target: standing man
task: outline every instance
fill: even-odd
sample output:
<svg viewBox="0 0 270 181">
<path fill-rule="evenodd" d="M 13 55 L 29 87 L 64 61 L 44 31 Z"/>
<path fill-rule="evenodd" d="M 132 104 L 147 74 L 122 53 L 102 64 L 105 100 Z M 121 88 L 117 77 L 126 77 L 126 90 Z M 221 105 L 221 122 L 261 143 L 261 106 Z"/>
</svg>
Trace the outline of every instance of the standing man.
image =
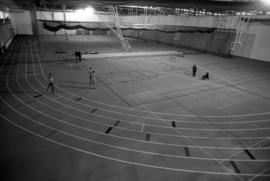
<svg viewBox="0 0 270 181">
<path fill-rule="evenodd" d="M 92 67 L 89 67 L 89 69 L 88 73 L 90 81 L 90 86 L 92 83 L 92 79 L 93 71 Z"/>
<path fill-rule="evenodd" d="M 92 67 L 89 67 L 89 73 L 88 71 L 90 82 L 90 87 L 93 83 L 93 87 L 96 88 L 96 83 L 95 72 Z"/>
<path fill-rule="evenodd" d="M 92 72 L 92 81 L 94 89 L 96 89 L 96 75 L 94 69 Z"/>
<path fill-rule="evenodd" d="M 78 55 L 78 51 L 76 49 L 75 52 L 76 64 L 78 63 L 78 57 L 79 59 Z"/>
<path fill-rule="evenodd" d="M 196 64 L 194 64 L 192 68 L 193 73 L 193 77 L 195 77 L 196 76 L 197 68 Z"/>
<path fill-rule="evenodd" d="M 48 81 L 47 92 L 49 89 L 50 88 L 51 88 L 52 96 L 54 93 L 54 79 L 51 72 L 50 74 L 49 72 Z"/>
<path fill-rule="evenodd" d="M 82 58 L 81 51 L 78 51 L 78 57 L 80 63 L 82 60 Z"/>
</svg>

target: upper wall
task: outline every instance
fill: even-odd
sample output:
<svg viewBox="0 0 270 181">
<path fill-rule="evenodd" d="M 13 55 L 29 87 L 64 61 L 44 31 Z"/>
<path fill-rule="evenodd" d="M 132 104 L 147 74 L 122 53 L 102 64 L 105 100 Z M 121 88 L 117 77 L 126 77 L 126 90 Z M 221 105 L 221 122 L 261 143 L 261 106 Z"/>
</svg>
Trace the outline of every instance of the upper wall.
<svg viewBox="0 0 270 181">
<path fill-rule="evenodd" d="M 129 23 L 138 24 L 146 24 L 169 25 L 187 26 L 202 27 L 216 27 L 222 29 L 235 29 L 236 21 L 237 17 L 233 16 L 228 17 L 228 16 L 177 16 L 120 16 L 119 19 L 121 24 Z M 270 35 L 270 23 L 263 23 L 253 22 L 248 25 L 243 32 L 242 45 L 232 52 L 233 55 L 259 60 L 270 61 L 270 52 L 268 47 L 270 47 L 270 43 L 269 39 Z M 33 34 L 31 24 L 31 17 L 29 11 L 11 12 L 11 18 L 12 24 L 15 30 L 16 34 L 22 34 L 31 35 Z M 106 15 L 98 15 L 94 14 L 86 16 L 81 17 L 77 16 L 75 12 L 66 12 L 66 21 L 95 22 L 109 22 L 113 21 L 112 16 Z M 50 20 L 64 21 L 64 12 L 37 12 L 37 19 Z M 41 30 L 38 31 L 42 34 L 51 34 L 46 30 L 42 29 L 42 26 L 40 25 Z M 183 41 L 189 43 L 185 36 L 179 36 Z M 71 30 L 67 32 L 75 35 L 76 31 Z M 62 30 L 61 32 L 57 32 L 57 34 L 65 34 Z M 164 38 L 165 34 L 161 36 L 158 36 L 158 38 Z M 224 33 L 224 37 L 228 36 Z M 196 44 L 191 45 L 196 47 Z"/>
<path fill-rule="evenodd" d="M 24 35 L 33 35 L 31 19 L 31 16 L 29 11 L 22 11 L 24 10 L 20 11 L 13 12 L 10 14 L 12 26 L 13 26 L 15 33 L 15 34 Z"/>
<path fill-rule="evenodd" d="M 242 43 L 232 54 L 237 56 L 266 61 L 270 61 L 270 53 L 269 49 L 270 45 L 270 22 L 253 22 L 255 23 L 250 23 L 247 27 L 244 34 L 243 35 L 242 39 Z"/>
</svg>

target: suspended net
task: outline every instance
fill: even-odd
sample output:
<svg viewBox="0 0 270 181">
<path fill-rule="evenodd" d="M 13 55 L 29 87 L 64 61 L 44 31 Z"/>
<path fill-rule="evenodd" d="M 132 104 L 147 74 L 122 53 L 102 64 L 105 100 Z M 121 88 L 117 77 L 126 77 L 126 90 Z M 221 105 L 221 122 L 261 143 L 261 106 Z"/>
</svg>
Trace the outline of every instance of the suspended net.
<svg viewBox="0 0 270 181">
<path fill-rule="evenodd" d="M 118 15 L 117 6 L 109 5 L 108 8 L 110 14 L 113 18 L 115 27 L 116 27 L 116 31 L 113 30 L 113 32 L 117 35 L 120 40 L 121 44 L 124 49 L 124 50 L 129 51 L 131 51 L 131 47 L 127 39 L 124 38 L 122 32 L 120 25 L 119 17 Z M 109 28 L 112 29 L 114 28 Z"/>
<path fill-rule="evenodd" d="M 235 21 L 235 28 L 236 32 L 234 41 L 231 44 L 231 51 L 234 51 L 239 50 L 242 46 L 243 36 L 249 23 L 251 19 L 251 16 L 240 16 L 242 15 L 238 16 L 237 17 Z"/>
</svg>

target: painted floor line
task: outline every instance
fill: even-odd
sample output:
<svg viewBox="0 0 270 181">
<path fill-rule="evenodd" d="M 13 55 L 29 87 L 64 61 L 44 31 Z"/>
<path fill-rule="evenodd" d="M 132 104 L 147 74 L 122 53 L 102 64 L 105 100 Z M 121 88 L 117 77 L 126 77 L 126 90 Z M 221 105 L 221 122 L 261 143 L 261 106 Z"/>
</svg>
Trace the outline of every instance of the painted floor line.
<svg viewBox="0 0 270 181">
<path fill-rule="evenodd" d="M 114 127 L 117 127 L 119 125 L 120 121 L 121 120 L 117 120 L 114 125 Z"/>
<path fill-rule="evenodd" d="M 104 133 L 109 134 L 112 129 L 112 127 L 109 127 L 106 131 L 106 132 Z"/>
<path fill-rule="evenodd" d="M 96 108 L 94 109 L 89 113 L 94 113 L 99 109 Z"/>
<path fill-rule="evenodd" d="M 58 131 L 55 130 L 53 131 L 46 136 L 44 137 L 48 137 L 47 138 L 51 136 Z"/>
<path fill-rule="evenodd" d="M 236 173 L 240 174 L 242 172 L 240 170 L 234 161 L 230 161 L 230 162 L 234 169 Z"/>
<path fill-rule="evenodd" d="M 42 96 L 42 94 L 38 94 L 38 95 L 33 96 L 33 98 L 37 98 Z"/>
<path fill-rule="evenodd" d="M 263 112 L 263 113 L 247 114 L 240 115 L 224 116 L 211 116 L 203 115 L 199 117 L 243 117 L 250 116 L 270 114 L 270 112 Z M 140 110 L 134 109 L 123 107 L 107 104 L 106 104 L 102 102 L 90 100 L 93 102 L 95 102 L 95 103 L 104 105 L 112 107 L 117 107 L 122 109 L 126 109 L 136 111 L 142 111 Z M 197 117 L 199 116 L 191 115 L 181 115 L 164 113 L 165 116 L 166 115 L 173 115 L 183 117 Z M 156 112 L 156 114 L 162 115 L 163 113 L 160 113 Z M 40 59 L 39 55 L 38 58 L 40 63 L 41 62 Z M 69 94 L 74 95 L 73 93 L 69 93 Z M 89 99 L 88 101 L 90 101 Z"/>
<path fill-rule="evenodd" d="M 150 141 L 150 134 L 148 132 L 146 136 L 146 141 Z"/>
<path fill-rule="evenodd" d="M 245 149 L 244 150 L 248 155 L 251 159 L 255 159 L 255 157 L 251 154 L 249 150 Z"/>
<path fill-rule="evenodd" d="M 187 157 L 191 157 L 190 156 L 189 148 L 188 147 L 184 147 L 185 154 Z"/>
<path fill-rule="evenodd" d="M 78 98 L 74 101 L 78 101 L 82 100 L 82 98 Z"/>
<path fill-rule="evenodd" d="M 0 116 L 7 120 L 8 122 L 21 129 L 29 133 L 45 140 L 49 142 L 54 143 L 61 146 L 83 153 L 106 159 L 124 163 L 129 164 L 151 168 L 161 169 L 175 171 L 179 172 L 196 173 L 200 173 L 215 175 L 221 175 L 244 176 L 257 176 L 257 174 L 241 174 L 231 173 L 217 172 L 201 171 L 193 170 L 181 169 L 165 167 L 152 165 L 134 162 L 127 161 L 110 157 L 106 156 L 104 156 L 91 152 L 87 151 L 71 146 L 67 145 L 62 143 L 43 136 L 24 128 L 17 124 L 11 121 L 4 116 L 0 113 Z M 270 176 L 270 174 L 262 174 L 259 176 Z"/>
</svg>

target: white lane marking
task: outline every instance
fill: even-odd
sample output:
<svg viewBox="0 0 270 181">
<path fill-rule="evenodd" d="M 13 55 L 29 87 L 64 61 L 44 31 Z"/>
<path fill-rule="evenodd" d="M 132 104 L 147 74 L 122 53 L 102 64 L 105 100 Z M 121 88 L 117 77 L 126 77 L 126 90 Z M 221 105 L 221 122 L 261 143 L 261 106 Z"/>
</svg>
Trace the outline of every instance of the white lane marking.
<svg viewBox="0 0 270 181">
<path fill-rule="evenodd" d="M 229 114 L 231 114 L 231 112 L 223 109 L 205 100 L 204 100 L 197 96 L 191 95 L 192 97 L 196 98 L 205 103 L 218 109 L 222 111 L 224 111 L 228 113 Z M 259 141 L 254 144 L 250 145 L 248 145 L 244 142 L 242 142 L 245 146 L 246 147 L 253 147 L 265 141 L 266 139 L 266 137 L 264 138 L 263 139 Z M 226 161 L 231 158 L 240 154 L 244 151 L 244 147 L 243 150 L 237 151 L 239 152 L 234 153 L 222 161 L 222 162 Z M 229 129 L 223 128 L 226 131 L 230 131 Z"/>
<path fill-rule="evenodd" d="M 243 148 L 243 150 L 240 150 L 235 153 L 234 153 L 223 160 L 222 161 L 222 162 L 229 161 L 234 157 L 242 153 L 243 153 L 246 148 Z M 262 140 L 251 145 L 248 147 L 253 147 L 260 144 L 261 143 L 265 142 L 267 140 L 265 139 Z"/>
<path fill-rule="evenodd" d="M 237 175 L 239 175 L 238 173 Z"/>
<path fill-rule="evenodd" d="M 11 121 L 0 113 L 0 116 L 10 123 L 19 128 L 31 134 L 49 142 L 54 143 L 56 144 L 67 148 L 73 150 L 83 153 L 101 158 L 115 161 L 127 164 L 129 164 L 146 167 L 173 171 L 181 172 L 194 173 L 199 173 L 215 175 L 223 175 L 242 176 L 257 176 L 257 174 L 239 173 L 234 173 L 214 172 L 210 172 L 202 171 L 190 170 L 173 168 L 165 167 L 158 166 L 140 163 L 128 161 L 123 160 L 110 157 L 101 155 L 91 152 L 87 151 L 71 146 L 67 145 L 49 138 L 43 136 L 29 130 Z M 270 174 L 262 174 L 259 176 L 270 176 Z"/>
<path fill-rule="evenodd" d="M 90 129 L 88 129 L 84 128 L 70 123 L 64 122 L 66 121 L 59 120 L 50 116 L 51 115 L 45 114 L 43 115 L 47 115 L 45 116 L 49 117 L 63 123 L 74 126 L 75 127 L 76 127 L 87 130 L 87 131 L 91 131 L 99 133 L 101 133 Z M 31 107 L 32 106 L 26 105 L 28 107 L 40 113 L 40 114 L 44 114 L 42 113 L 36 109 Z M 30 84 L 32 88 L 35 89 L 31 84 L 28 80 L 29 86 Z M 44 104 L 37 100 L 39 102 L 44 105 L 46 104 Z M 212 147 L 216 149 L 218 148 L 216 147 Z M 22 89 L 23 89 L 21 86 L 19 87 Z M 225 148 L 221 148 L 219 149 L 223 149 Z M 226 149 L 230 149 L 232 148 L 228 148 Z M 234 148 L 232 149 L 236 149 L 238 148 Z M 21 83 L 17 84 L 20 85 L 20 84 Z M 24 104 L 21 100 L 20 102 L 22 102 Z M 50 99 L 49 96 L 48 98 Z M 78 118 L 80 119 L 79 116 Z M 28 95 L 27 93 L 26 95 Z M 44 96 L 46 96 L 45 94 Z M 123 138 L 122 136 L 121 138 Z M 190 147 L 192 147 L 191 145 Z"/>
<path fill-rule="evenodd" d="M 184 127 L 180 128 L 180 129 L 191 130 L 198 131 L 196 130 L 202 131 L 200 130 L 207 131 L 221 131 L 218 129 L 210 129 L 194 128 L 182 128 Z M 234 129 L 230 129 L 230 131 L 248 131 L 255 130 L 257 131 L 258 129 L 251 128 L 249 129 L 240 129 L 242 130 Z M 105 116 L 97 114 L 95 114 L 96 116 L 110 119 L 117 120 L 119 119 L 115 119 L 109 116 Z M 82 112 L 89 113 L 87 112 L 83 111 L 71 106 L 63 105 L 66 106 Z M 142 124 L 126 121 L 127 120 L 121 120 L 121 121 L 130 123 L 131 124 L 135 124 L 140 125 Z M 146 123 L 144 124 L 149 125 L 155 127 L 159 127 L 163 128 L 166 126 L 161 126 L 150 124 L 146 124 Z M 45 88 L 47 88 L 41 83 L 40 82 L 41 81 L 36 81 L 39 82 L 41 86 Z M 270 127 L 268 128 L 259 128 L 263 130 L 267 129 L 270 129 Z M 61 103 L 57 101 L 58 103 L 64 105 Z M 208 122 L 204 122 L 208 124 L 210 123 Z M 62 97 L 65 99 L 66 99 L 65 97 L 61 96 Z M 159 119 L 157 120 L 161 120 L 163 119 Z M 74 102 L 74 100 L 71 101 Z M 79 103 L 77 104 L 82 104 L 80 103 Z M 40 67 L 42 68 L 41 65 Z M 58 96 L 57 99 L 59 98 Z M 37 78 L 36 80 L 38 80 Z M 68 98 L 67 100 L 69 100 Z M 92 106 L 91 108 L 93 108 Z M 165 121 L 167 121 L 166 119 Z"/>
<path fill-rule="evenodd" d="M 231 106 L 235 106 L 236 105 L 245 103 L 249 101 L 254 100 L 259 98 L 260 97 L 256 96 L 255 97 L 248 99 L 245 100 L 240 102 L 229 104 L 226 105 L 221 107 L 222 109 L 223 107 L 223 109 Z"/>
<path fill-rule="evenodd" d="M 189 142 L 194 146 L 200 150 L 207 155 L 213 160 L 223 167 L 225 166 L 226 169 L 231 173 L 235 172 L 230 168 L 223 163 L 218 160 L 212 155 L 200 146 L 194 142 L 194 141 L 187 137 L 181 132 L 177 129 L 173 127 L 171 129 L 175 131 L 179 134 L 185 137 L 185 139 Z M 151 112 L 152 110 L 145 105 L 141 104 L 144 108 Z M 140 103 L 136 98 L 131 95 L 129 96 L 135 100 L 135 101 Z M 155 117 L 159 118 L 159 115 L 156 115 L 153 111 L 152 113 Z M 237 176 L 239 179 L 243 181 L 243 179 L 241 177 Z M 169 124 L 169 123 L 164 121 L 163 123 L 165 124 Z"/>
<path fill-rule="evenodd" d="M 252 181 L 257 178 L 264 175 L 262 174 L 270 170 L 270 167 L 268 167 L 264 169 L 258 174 L 249 179 L 248 181 Z"/>
<path fill-rule="evenodd" d="M 113 111 L 107 110 L 100 108 L 98 109 L 100 109 L 107 112 L 112 112 L 118 114 L 128 115 L 134 117 L 141 118 L 145 118 L 145 117 L 133 115 L 122 113 Z M 209 124 L 208 122 L 189 122 L 190 123 L 200 123 Z M 84 106 L 89 107 L 89 105 L 81 103 L 77 103 Z M 228 122 L 224 123 L 219 123 L 222 124 L 228 124 L 233 123 L 235 122 Z M 58 98 L 62 97 L 63 98 L 67 100 L 69 100 L 69 99 L 64 97 L 60 95 L 59 96 Z M 235 123 L 243 124 L 245 123 L 242 120 L 241 122 L 237 122 Z M 189 121 L 183 121 L 175 120 L 178 122 L 187 122 Z M 152 119 L 156 120 L 158 119 L 150 118 L 148 119 Z M 41 69 L 43 69 L 40 64 L 42 63 L 38 64 L 40 65 Z M 167 120 L 165 119 L 160 119 L 165 121 Z M 252 121 L 247 121 L 250 122 L 254 122 Z M 64 91 L 67 92 L 69 91 Z M 154 124 L 153 126 L 155 126 Z M 265 129 L 264 127 L 263 129 Z M 39 61 L 40 63 L 40 60 Z"/>
<path fill-rule="evenodd" d="M 193 115 L 184 115 L 174 114 L 164 113 L 160 113 L 156 112 L 156 114 L 161 115 L 172 115 L 182 117 L 215 117 L 219 118 L 228 117 L 244 117 L 251 116 L 262 115 L 266 115 L 270 114 L 270 112 L 266 112 L 262 113 L 240 115 L 224 116 L 210 116 L 205 115 L 201 116 Z M 134 111 L 145 112 L 147 113 L 147 111 L 138 110 L 138 109 L 124 107 L 108 104 L 102 102 L 86 99 L 88 98 L 83 97 L 84 99 L 90 101 L 88 102 L 93 102 L 99 104 L 111 107 L 118 108 L 125 110 L 130 110 Z M 70 95 L 74 95 L 77 96 L 77 95 L 65 90 L 66 89 L 61 89 L 60 87 L 57 89 L 60 89 L 70 94 Z M 45 75 L 44 71 L 42 66 L 41 66 L 43 74 Z M 41 63 L 40 58 L 38 55 L 39 62 Z M 103 108 L 98 108 L 101 109 Z"/>
</svg>

